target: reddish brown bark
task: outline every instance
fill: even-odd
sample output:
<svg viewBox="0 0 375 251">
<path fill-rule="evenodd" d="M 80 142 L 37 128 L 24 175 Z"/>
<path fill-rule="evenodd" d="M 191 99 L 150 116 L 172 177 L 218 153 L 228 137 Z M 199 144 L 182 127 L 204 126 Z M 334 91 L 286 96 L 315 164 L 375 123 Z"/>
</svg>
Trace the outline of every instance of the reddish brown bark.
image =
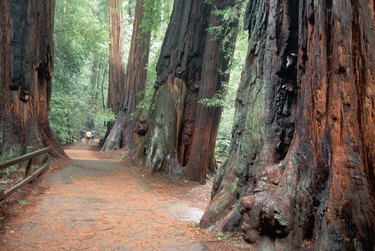
<svg viewBox="0 0 375 251">
<path fill-rule="evenodd" d="M 375 146 L 374 96 L 375 84 L 374 78 L 375 68 L 375 32 L 373 28 L 375 23 L 374 1 L 345 1 L 319 1 L 315 7 L 307 1 L 301 4 L 307 16 L 301 16 L 300 30 L 304 36 L 300 40 L 300 64 L 299 82 L 301 91 L 299 100 L 297 137 L 295 147 L 292 152 L 297 159 L 303 154 L 307 154 L 307 167 L 312 167 L 301 172 L 303 183 L 306 188 L 312 187 L 315 193 L 320 192 L 320 196 L 314 199 L 313 203 L 318 203 L 316 215 L 305 209 L 301 211 L 315 218 L 315 249 L 343 249 L 370 250 L 375 248 L 375 185 L 374 176 Z M 302 188 L 296 195 L 296 204 L 307 207 L 310 203 L 309 198 L 300 198 L 307 192 Z M 318 52 L 319 56 L 313 57 L 313 53 Z"/>
<path fill-rule="evenodd" d="M 108 107 L 116 114 L 120 111 L 119 110 L 121 99 L 121 94 L 123 90 L 123 84 L 125 72 L 124 73 L 123 56 L 123 28 L 122 30 L 123 22 L 123 15 L 122 10 L 123 0 L 108 0 L 109 13 L 110 35 L 109 58 L 109 75 L 108 92 L 107 103 Z M 102 143 L 104 143 L 114 127 L 115 122 L 107 122 L 107 130 Z"/>
<path fill-rule="evenodd" d="M 222 14 L 215 14 L 211 13 L 209 23 L 209 27 L 221 27 L 221 32 L 209 32 L 207 36 L 207 41 L 204 50 L 204 55 L 202 71 L 202 78 L 197 100 L 210 99 L 214 98 L 215 94 L 221 93 L 224 97 L 224 86 L 229 80 L 229 74 L 228 69 L 229 65 L 229 61 L 232 56 L 237 33 L 234 31 L 239 23 L 237 19 L 230 21 L 224 20 Z M 211 107 L 198 103 L 196 106 L 196 116 L 195 120 L 194 131 L 192 135 L 192 139 L 190 155 L 186 166 L 187 176 L 190 180 L 197 181 L 205 184 L 208 171 L 215 174 L 216 170 L 215 148 L 216 142 L 222 110 L 222 107 Z M 239 8 L 238 3 L 234 1 L 217 0 L 212 2 L 210 8 L 218 12 L 235 8 Z"/>
<path fill-rule="evenodd" d="M 130 51 L 127 65 L 126 74 L 121 92 L 122 93 L 117 94 L 121 96 L 121 101 L 118 112 L 116 121 L 102 148 L 104 150 L 118 149 L 124 147 L 128 150 L 132 150 L 138 143 L 140 136 L 135 132 L 136 122 L 134 115 L 137 105 L 142 98 L 145 91 L 147 75 L 147 70 L 146 68 L 148 63 L 151 32 L 142 30 L 142 22 L 144 10 L 144 0 L 138 0 L 136 6 Z"/>
<path fill-rule="evenodd" d="M 61 157 L 66 156 L 53 136 L 49 124 L 48 117 L 51 89 L 51 83 L 53 68 L 53 35 L 54 1 L 45 2 L 36 0 L 28 1 L 3 0 L 1 4 L 1 27 L 2 38 L 0 46 L 1 54 L 1 72 L 0 70 L 2 93 L 1 108 L 3 112 L 3 140 L 2 151 L 6 152 L 11 148 L 24 151 L 29 144 L 36 149 L 46 146 L 52 146 L 54 155 Z"/>
<path fill-rule="evenodd" d="M 122 27 L 123 23 L 123 17 L 122 8 L 123 0 L 108 0 L 109 8 L 110 32 L 109 72 L 108 100 L 108 107 L 112 109 L 117 114 L 121 100 L 121 94 L 123 89 L 124 71 L 123 61 L 122 57 L 123 51 L 123 31 Z"/>
<path fill-rule="evenodd" d="M 237 100 L 233 143 L 228 161 L 220 171 L 214 186 L 213 198 L 201 222 L 202 226 L 220 230 L 242 230 L 246 240 L 254 244 L 257 250 L 373 250 L 375 229 L 374 142 L 375 137 L 374 108 L 374 87 L 375 38 L 373 29 L 374 21 L 374 4 L 367 1 L 299 1 L 299 8 L 295 2 L 275 0 L 267 1 L 254 0 L 249 3 L 246 22 L 250 35 L 248 56 Z M 296 34 L 299 34 L 298 44 Z"/>
</svg>

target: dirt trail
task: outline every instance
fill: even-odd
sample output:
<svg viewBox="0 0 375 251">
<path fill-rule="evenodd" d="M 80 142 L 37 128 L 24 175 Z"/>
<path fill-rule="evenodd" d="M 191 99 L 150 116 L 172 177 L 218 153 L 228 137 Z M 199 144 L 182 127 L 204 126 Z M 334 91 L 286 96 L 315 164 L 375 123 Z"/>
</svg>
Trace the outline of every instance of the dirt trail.
<svg viewBox="0 0 375 251">
<path fill-rule="evenodd" d="M 0 236 L 0 250 L 233 250 L 225 243 L 219 242 L 201 230 L 188 224 L 187 222 L 197 222 L 203 212 L 202 208 L 195 208 L 172 196 L 155 191 L 138 171 L 114 161 L 104 160 L 95 147 L 91 145 L 79 144 L 66 149 L 66 153 L 73 159 L 67 166 L 48 176 L 44 182 L 45 189 L 42 193 L 34 195 L 27 199 L 31 205 L 18 209 L 18 215 L 7 223 L 6 230 Z"/>
</svg>

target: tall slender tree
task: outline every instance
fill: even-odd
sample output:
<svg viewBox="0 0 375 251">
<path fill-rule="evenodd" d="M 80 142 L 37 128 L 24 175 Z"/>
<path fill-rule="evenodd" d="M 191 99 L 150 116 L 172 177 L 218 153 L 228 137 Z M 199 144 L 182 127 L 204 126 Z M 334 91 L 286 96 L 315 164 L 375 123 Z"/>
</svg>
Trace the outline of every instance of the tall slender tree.
<svg viewBox="0 0 375 251">
<path fill-rule="evenodd" d="M 108 107 L 116 113 L 118 112 L 121 99 L 121 95 L 123 87 L 124 73 L 124 68 L 122 55 L 123 55 L 123 14 L 123 0 L 108 0 L 109 8 L 110 34 L 110 40 L 109 63 L 109 75 L 108 98 Z"/>
<path fill-rule="evenodd" d="M 1 57 L 0 61 L 1 101 L 3 132 L 2 152 L 6 152 L 11 148 L 17 148 L 21 151 L 29 145 L 39 148 L 46 146 L 52 146 L 54 156 L 66 156 L 54 139 L 49 125 L 48 116 L 51 92 L 51 81 L 53 69 L 53 25 L 55 0 L 46 2 L 34 0 L 27 1 L 5 0 L 0 3 L 1 18 L 0 22 L 1 38 L 0 45 Z"/>
<path fill-rule="evenodd" d="M 229 158 L 220 170 L 213 188 L 213 198 L 201 221 L 201 226 L 223 231 L 243 230 L 246 241 L 254 243 L 257 250 L 373 250 L 375 229 L 374 172 L 375 149 L 373 143 L 375 138 L 374 107 L 374 64 L 375 38 L 373 29 L 374 21 L 374 4 L 367 1 L 287 1 L 273 0 L 267 1 L 253 0 L 248 3 L 246 25 L 250 35 L 248 55 L 236 101 L 236 120 L 233 130 L 233 139 Z"/>
<path fill-rule="evenodd" d="M 107 102 L 108 108 L 112 110 L 116 114 L 118 113 L 120 106 L 121 98 L 121 94 L 123 91 L 123 84 L 125 73 L 123 62 L 123 0 L 108 0 L 109 13 L 110 35 L 109 60 L 109 74 L 108 95 Z M 107 131 L 104 138 L 104 143 L 111 132 L 115 122 L 107 122 Z"/>
<path fill-rule="evenodd" d="M 151 34 L 151 30 L 142 26 L 142 21 L 144 17 L 145 0 L 137 0 L 133 27 L 133 31 L 125 78 L 124 79 L 123 87 L 120 94 L 121 96 L 121 101 L 117 115 L 117 119 L 102 148 L 104 150 L 118 149 L 124 147 L 128 150 L 133 149 L 137 144 L 140 138 L 140 136 L 135 132 L 136 120 L 133 113 L 136 111 L 137 105 L 142 98 L 142 95 L 145 91 L 147 75 L 147 70 L 146 68 L 148 63 L 150 42 Z"/>
</svg>

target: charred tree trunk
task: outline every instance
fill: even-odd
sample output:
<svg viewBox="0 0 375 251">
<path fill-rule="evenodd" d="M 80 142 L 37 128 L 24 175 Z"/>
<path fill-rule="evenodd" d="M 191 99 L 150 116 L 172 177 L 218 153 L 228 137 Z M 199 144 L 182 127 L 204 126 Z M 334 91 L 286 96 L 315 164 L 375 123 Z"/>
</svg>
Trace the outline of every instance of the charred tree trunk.
<svg viewBox="0 0 375 251">
<path fill-rule="evenodd" d="M 236 121 L 233 131 L 233 141 L 229 158 L 219 173 L 213 188 L 213 198 L 201 221 L 201 226 L 223 231 L 244 230 L 245 240 L 255 244 L 257 250 L 374 250 L 375 217 L 374 184 L 375 137 L 374 104 L 375 38 L 373 29 L 374 23 L 374 4 L 367 1 L 300 1 L 299 5 L 293 1 L 272 0 L 268 1 L 253 0 L 249 2 L 246 22 L 250 35 L 248 56 L 236 103 Z"/>
<path fill-rule="evenodd" d="M 209 13 L 208 5 L 202 0 L 175 0 L 172 14 L 157 66 L 157 72 L 158 78 L 155 84 L 155 91 L 149 115 L 149 127 L 140 148 L 140 158 L 145 159 L 147 168 L 153 172 L 161 171 L 168 172 L 172 176 L 184 177 L 185 173 L 182 166 L 186 165 L 190 154 L 190 149 L 194 127 L 196 107 L 202 72 L 203 57 L 207 31 L 207 17 Z"/>
<path fill-rule="evenodd" d="M 213 99 L 217 93 L 224 97 L 225 91 L 224 85 L 229 81 L 229 71 L 228 73 L 229 62 L 233 54 L 237 32 L 235 31 L 238 26 L 238 18 L 230 21 L 224 19 L 220 11 L 240 8 L 239 3 L 231 0 L 217 0 L 212 2 L 211 8 L 215 10 L 215 13 L 211 13 L 209 21 L 209 27 L 220 27 L 221 32 L 209 32 L 207 36 L 207 41 L 204 50 L 204 54 L 201 83 L 198 95 L 198 100 Z M 191 149 L 186 168 L 188 179 L 202 183 L 206 182 L 207 172 L 216 173 L 216 168 L 215 147 L 222 111 L 222 107 L 209 106 L 197 103 L 196 106 L 196 115 L 194 129 L 192 136 Z"/>
<path fill-rule="evenodd" d="M 138 0 L 136 6 L 130 52 L 127 67 L 125 79 L 124 83 L 125 85 L 122 91 L 122 99 L 117 115 L 117 119 L 113 127 L 102 148 L 103 151 L 107 150 L 118 149 L 123 147 L 127 150 L 133 149 L 137 144 L 140 138 L 140 136 L 135 132 L 136 124 L 136 120 L 133 115 L 136 110 L 137 105 L 142 98 L 141 94 L 145 92 L 147 74 L 147 70 L 146 68 L 148 63 L 151 32 L 149 31 L 143 31 L 142 24 L 144 9 L 144 0 Z"/>
<path fill-rule="evenodd" d="M 216 1 L 208 5 L 205 1 L 193 0 L 186 1 L 176 0 L 171 19 L 163 45 L 157 68 L 158 79 L 155 85 L 156 90 L 153 99 L 149 116 L 149 127 L 139 151 L 140 157 L 145 159 L 146 165 L 151 172 L 167 172 L 171 177 L 186 178 L 203 183 L 206 181 L 207 169 L 216 169 L 216 163 L 214 157 L 214 151 L 217 128 L 221 113 L 221 108 L 211 108 L 200 106 L 197 110 L 198 100 L 202 98 L 211 98 L 215 92 L 222 89 L 223 82 L 227 81 L 228 75 L 220 75 L 220 72 L 225 72 L 228 66 L 228 62 L 223 53 L 219 50 L 220 40 L 225 34 L 218 35 L 218 39 L 214 39 L 213 35 L 208 35 L 207 31 L 211 11 L 214 7 L 227 8 L 233 5 L 228 1 Z M 229 56 L 233 48 L 232 42 L 225 46 Z M 219 18 L 212 16 L 211 25 L 219 24 Z M 224 25 L 227 28 L 233 26 L 236 22 Z M 144 133 L 146 125 L 140 127 Z M 197 116 L 197 112 L 203 113 Z"/>
<path fill-rule="evenodd" d="M 54 138 L 49 125 L 48 116 L 51 92 L 51 83 L 53 67 L 53 24 L 55 1 L 46 2 L 37 0 L 27 1 L 5 0 L 0 3 L 1 18 L 0 22 L 1 35 L 0 48 L 1 54 L 0 69 L 2 96 L 1 102 L 3 130 L 3 139 L 2 152 L 6 152 L 11 148 L 23 151 L 29 144 L 36 149 L 46 146 L 52 146 L 54 155 L 60 157 L 66 156 Z"/>
</svg>

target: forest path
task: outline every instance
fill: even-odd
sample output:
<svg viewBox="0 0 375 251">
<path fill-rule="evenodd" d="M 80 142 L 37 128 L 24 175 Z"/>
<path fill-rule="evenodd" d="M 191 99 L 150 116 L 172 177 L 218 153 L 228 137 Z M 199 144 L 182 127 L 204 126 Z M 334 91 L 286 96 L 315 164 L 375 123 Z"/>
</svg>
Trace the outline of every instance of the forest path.
<svg viewBox="0 0 375 251">
<path fill-rule="evenodd" d="M 66 149 L 66 153 L 74 160 L 67 162 L 65 167 L 57 169 L 39 184 L 39 192 L 34 193 L 26 198 L 28 205 L 15 208 L 15 216 L 7 222 L 6 229 L 0 236 L 0 250 L 7 250 L 233 250 L 225 243 L 219 242 L 211 237 L 208 233 L 193 226 L 190 222 L 198 222 L 200 217 L 203 212 L 202 208 L 191 207 L 180 198 L 175 198 L 184 195 L 162 193 L 160 189 L 155 190 L 138 170 L 124 165 L 117 161 L 103 160 L 103 153 L 97 152 L 97 147 L 80 143 Z M 186 189 L 202 189 L 197 186 Z"/>
</svg>

